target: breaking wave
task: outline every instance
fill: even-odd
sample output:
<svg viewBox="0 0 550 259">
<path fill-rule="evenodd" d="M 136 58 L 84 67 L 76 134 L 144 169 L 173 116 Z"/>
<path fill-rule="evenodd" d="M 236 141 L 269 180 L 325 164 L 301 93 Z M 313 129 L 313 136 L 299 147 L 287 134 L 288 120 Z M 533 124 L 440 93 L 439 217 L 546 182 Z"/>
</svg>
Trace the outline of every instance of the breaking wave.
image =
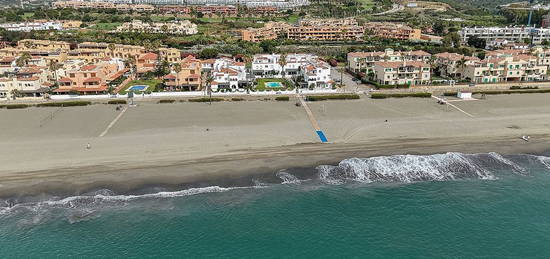
<svg viewBox="0 0 550 259">
<path fill-rule="evenodd" d="M 366 158 L 352 158 L 341 161 L 337 166 L 325 165 L 317 167 L 320 180 L 329 184 L 341 184 L 347 181 L 353 181 L 369 183 L 374 182 L 394 182 L 409 183 L 421 181 L 441 181 L 471 178 L 491 180 L 497 178 L 494 172 L 501 170 L 508 170 L 516 174 L 524 175 L 528 175 L 528 170 L 515 162 L 496 153 L 478 154 L 466 154 L 450 152 L 451 153 L 428 155 L 405 155 L 385 156 Z M 547 168 L 550 169 L 550 158 L 526 155 L 522 156 L 535 157 Z"/>
<path fill-rule="evenodd" d="M 281 184 L 300 184 L 302 181 L 295 176 L 289 173 L 284 170 L 282 170 L 276 173 L 277 178 L 278 177 L 282 180 Z"/>
<path fill-rule="evenodd" d="M 352 158 L 343 160 L 337 165 L 321 165 L 317 167 L 317 179 L 300 179 L 286 170 L 277 171 L 274 175 L 281 180 L 281 184 L 293 184 L 298 185 L 305 181 L 312 183 L 329 184 L 343 184 L 350 181 L 366 183 L 387 182 L 410 183 L 424 181 L 444 181 L 460 179 L 475 179 L 492 180 L 497 179 L 500 172 L 509 172 L 519 175 L 529 175 L 529 170 L 533 165 L 550 170 L 550 157 L 527 155 L 521 155 L 503 156 L 496 153 L 474 154 L 451 153 L 428 155 L 405 155 L 383 156 L 367 158 Z M 269 188 L 275 184 L 263 183 L 256 179 L 251 179 L 251 186 L 231 187 L 212 186 L 200 188 L 193 188 L 170 192 L 165 191 L 138 195 L 118 195 L 109 190 L 102 190 L 86 195 L 82 195 L 63 198 L 53 198 L 43 201 L 18 203 L 5 201 L 5 204 L 0 204 L 0 216 L 28 212 L 39 214 L 47 210 L 64 209 L 72 212 L 71 217 L 76 221 L 89 217 L 95 216 L 97 209 L 123 206 L 129 202 L 139 200 L 150 200 L 189 196 L 207 193 L 220 193 L 238 189 Z"/>
<path fill-rule="evenodd" d="M 193 188 L 179 191 L 169 192 L 161 192 L 138 195 L 111 195 L 110 190 L 102 190 L 97 192 L 93 195 L 87 195 L 73 196 L 57 200 L 49 200 L 38 202 L 33 202 L 13 204 L 6 204 L 6 207 L 0 207 L 0 215 L 4 215 L 13 212 L 22 210 L 31 211 L 39 211 L 40 209 L 47 208 L 84 209 L 104 205 L 116 206 L 129 201 L 160 198 L 170 198 L 188 196 L 206 193 L 216 193 L 239 189 L 252 188 L 250 187 L 230 187 L 226 188 L 217 186 L 208 186 L 210 187 L 198 188 Z"/>
</svg>

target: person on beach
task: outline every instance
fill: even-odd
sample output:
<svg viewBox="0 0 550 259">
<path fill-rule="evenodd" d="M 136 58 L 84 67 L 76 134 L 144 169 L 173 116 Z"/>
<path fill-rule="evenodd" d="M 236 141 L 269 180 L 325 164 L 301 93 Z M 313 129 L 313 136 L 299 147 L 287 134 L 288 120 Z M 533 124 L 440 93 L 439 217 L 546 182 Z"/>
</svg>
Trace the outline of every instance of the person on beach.
<svg viewBox="0 0 550 259">
<path fill-rule="evenodd" d="M 86 148 L 87 150 L 91 149 L 91 144 L 89 143 L 87 143 Z"/>
</svg>

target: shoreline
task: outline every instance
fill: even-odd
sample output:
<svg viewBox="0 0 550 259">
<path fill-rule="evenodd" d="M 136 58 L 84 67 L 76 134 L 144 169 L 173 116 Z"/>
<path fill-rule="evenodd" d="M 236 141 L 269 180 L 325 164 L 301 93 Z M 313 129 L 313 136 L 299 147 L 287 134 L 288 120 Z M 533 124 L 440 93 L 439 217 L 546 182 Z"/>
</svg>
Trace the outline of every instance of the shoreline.
<svg viewBox="0 0 550 259">
<path fill-rule="evenodd" d="M 104 187 L 118 193 L 138 192 L 142 187 L 171 186 L 177 189 L 210 185 L 250 185 L 254 177 L 276 182 L 275 173 L 280 169 L 311 168 L 324 164 L 334 165 L 347 158 L 407 154 L 428 154 L 454 152 L 469 153 L 497 152 L 503 154 L 527 153 L 544 155 L 550 146 L 550 111 L 549 94 L 536 95 L 494 96 L 481 100 L 453 102 L 453 107 L 438 104 L 433 98 L 416 99 L 412 98 L 377 100 L 369 99 L 315 102 L 308 103 L 309 111 L 290 102 L 222 102 L 211 105 L 187 102 L 163 105 L 144 102 L 128 109 L 123 114 L 112 106 L 102 105 L 76 107 L 17 110 L 0 110 L 0 197 L 21 197 L 46 193 L 75 195 Z M 323 131 L 329 143 L 321 145 L 317 131 L 318 127 Z M 528 143 L 519 138 L 525 134 L 533 138 Z"/>
<path fill-rule="evenodd" d="M 168 189 L 173 191 L 194 188 L 213 186 L 227 187 L 252 186 L 255 180 L 265 183 L 280 183 L 280 179 L 275 176 L 277 172 L 284 169 L 307 168 L 312 175 L 317 174 L 314 168 L 320 165 L 335 165 L 344 159 L 356 157 L 363 158 L 378 156 L 405 155 L 426 155 L 453 152 L 470 154 L 495 152 L 501 154 L 549 155 L 550 135 L 532 136 L 535 141 L 529 143 L 514 137 L 485 138 L 482 143 L 479 137 L 464 139 L 449 138 L 441 139 L 417 139 L 385 140 L 372 143 L 340 144 L 301 144 L 243 151 L 235 151 L 225 155 L 220 155 L 187 160 L 179 160 L 152 165 L 144 161 L 142 165 L 126 166 L 98 165 L 82 167 L 49 169 L 42 171 L 16 172 L 4 174 L 0 192 L 0 199 L 21 198 L 37 196 L 46 194 L 65 197 L 77 195 L 101 189 L 108 189 L 118 194 L 143 194 L 143 190 L 158 188 Z M 257 158 L 268 153 L 271 158 Z"/>
</svg>

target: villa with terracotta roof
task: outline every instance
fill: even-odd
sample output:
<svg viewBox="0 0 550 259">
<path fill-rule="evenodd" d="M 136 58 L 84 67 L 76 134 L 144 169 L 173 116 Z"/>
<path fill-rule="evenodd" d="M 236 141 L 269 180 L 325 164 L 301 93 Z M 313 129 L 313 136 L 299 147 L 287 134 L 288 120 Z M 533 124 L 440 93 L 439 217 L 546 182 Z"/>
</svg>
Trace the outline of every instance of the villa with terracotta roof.
<svg viewBox="0 0 550 259">
<path fill-rule="evenodd" d="M 355 73 L 360 73 L 360 72 L 368 74 L 374 72 L 374 63 L 382 61 L 412 61 L 427 62 L 430 60 L 431 54 L 421 50 L 413 51 L 405 51 L 399 52 L 392 49 L 387 49 L 382 52 L 352 52 L 348 53 L 347 58 L 347 68 L 351 71 Z"/>
<path fill-rule="evenodd" d="M 414 85 L 429 84 L 431 76 L 430 71 L 430 65 L 419 61 L 378 61 L 380 62 L 375 62 L 374 67 L 375 79 L 377 83 L 385 85 Z"/>
<path fill-rule="evenodd" d="M 445 52 L 443 53 L 439 53 L 435 55 L 436 59 L 435 60 L 436 69 L 440 74 L 441 76 L 454 77 L 460 77 L 464 72 L 465 67 L 473 62 L 479 61 L 480 59 L 476 57 L 461 55 L 463 54 Z"/>
<path fill-rule="evenodd" d="M 492 83 L 518 81 L 537 81 L 546 80 L 547 78 L 548 67 L 544 65 L 537 65 L 537 57 L 529 55 L 518 55 L 514 56 L 492 58 L 487 58 L 483 60 L 473 62 L 465 67 L 462 78 L 469 80 L 476 83 Z"/>
<path fill-rule="evenodd" d="M 214 91 L 219 88 L 224 89 L 235 89 L 244 87 L 247 83 L 247 73 L 245 63 L 235 61 L 229 58 L 220 58 L 216 59 L 212 59 L 206 60 L 202 62 L 202 71 L 210 72 L 214 80 L 211 84 Z"/>
<path fill-rule="evenodd" d="M 33 97 L 41 96 L 45 93 L 49 91 L 52 84 L 48 80 L 48 72 L 45 68 L 33 67 L 25 67 L 16 72 L 11 73 L 6 76 L 0 78 L 0 98 L 12 98 L 12 93 L 17 92 L 18 95 Z"/>
<path fill-rule="evenodd" d="M 54 90 L 55 93 L 59 93 L 78 92 L 84 94 L 93 94 L 106 93 L 108 90 L 108 84 L 113 81 L 122 76 L 125 70 L 124 65 L 119 61 L 111 60 L 113 61 L 104 61 L 94 64 L 90 64 L 69 70 L 64 72 L 63 77 L 59 78 L 57 82 L 60 88 Z"/>
<path fill-rule="evenodd" d="M 140 55 L 136 60 L 136 74 L 141 75 L 146 73 L 155 71 L 156 67 L 157 67 L 158 59 L 159 56 L 155 53 L 147 53 Z"/>
<path fill-rule="evenodd" d="M 172 66 L 171 73 L 163 77 L 164 83 L 168 89 L 166 90 L 175 91 L 181 91 L 186 90 L 193 91 L 201 89 L 202 85 L 201 61 L 197 59 L 192 56 L 188 56 L 182 60 L 179 64 L 180 71 L 177 71 L 176 66 Z"/>
</svg>

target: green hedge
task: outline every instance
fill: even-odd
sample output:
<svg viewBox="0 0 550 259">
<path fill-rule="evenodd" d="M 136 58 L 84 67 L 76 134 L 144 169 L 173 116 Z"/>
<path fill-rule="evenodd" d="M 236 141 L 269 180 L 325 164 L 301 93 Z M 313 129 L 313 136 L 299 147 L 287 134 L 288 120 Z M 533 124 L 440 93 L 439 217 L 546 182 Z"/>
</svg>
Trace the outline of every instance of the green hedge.
<svg viewBox="0 0 550 259">
<path fill-rule="evenodd" d="M 334 100 L 341 100 L 356 99 L 360 99 L 360 96 L 356 94 L 338 94 L 336 95 L 330 95 L 310 96 L 306 96 L 306 100 L 309 101 L 315 101 Z"/>
<path fill-rule="evenodd" d="M 524 87 L 520 86 L 512 86 L 508 89 L 513 90 L 522 90 L 535 89 L 539 89 L 539 87 L 537 86 L 528 86 Z"/>
<path fill-rule="evenodd" d="M 443 96 L 457 96 L 458 93 L 456 92 L 447 92 L 443 93 Z"/>
<path fill-rule="evenodd" d="M 80 106 L 84 106 L 91 105 L 91 102 L 89 101 L 68 101 L 66 102 L 58 102 L 42 103 L 35 105 L 38 107 L 61 107 Z"/>
<path fill-rule="evenodd" d="M 429 98 L 433 95 L 430 93 L 426 93 L 423 92 L 419 93 L 386 93 L 375 93 L 371 94 L 371 98 L 373 99 L 377 99 L 396 98 L 414 97 L 421 98 Z"/>
<path fill-rule="evenodd" d="M 484 94 L 489 95 L 508 94 L 517 94 L 536 93 L 550 93 L 550 89 L 535 89 L 533 90 L 505 90 L 485 91 L 477 91 L 472 93 L 475 94 Z"/>
<path fill-rule="evenodd" d="M 173 103 L 177 100 L 171 99 L 162 99 L 158 101 L 159 104 L 168 103 Z"/>
<path fill-rule="evenodd" d="M 8 104 L 4 105 L 0 105 L 0 108 L 13 109 L 22 109 L 30 107 L 30 105 L 26 104 Z"/>
<path fill-rule="evenodd" d="M 211 102 L 209 101 L 216 102 L 220 102 L 225 100 L 222 98 L 210 98 L 212 99 L 205 97 L 204 98 L 190 99 L 189 98 L 189 102 Z"/>
<path fill-rule="evenodd" d="M 246 99 L 242 98 L 238 98 L 234 97 L 235 98 L 231 98 L 231 101 L 243 101 Z"/>
<path fill-rule="evenodd" d="M 106 103 L 111 104 L 127 104 L 127 101 L 125 100 L 110 100 Z"/>
<path fill-rule="evenodd" d="M 290 97 L 286 96 L 278 96 L 280 97 L 276 97 L 275 100 L 278 101 L 289 101 L 290 99 Z"/>
</svg>

